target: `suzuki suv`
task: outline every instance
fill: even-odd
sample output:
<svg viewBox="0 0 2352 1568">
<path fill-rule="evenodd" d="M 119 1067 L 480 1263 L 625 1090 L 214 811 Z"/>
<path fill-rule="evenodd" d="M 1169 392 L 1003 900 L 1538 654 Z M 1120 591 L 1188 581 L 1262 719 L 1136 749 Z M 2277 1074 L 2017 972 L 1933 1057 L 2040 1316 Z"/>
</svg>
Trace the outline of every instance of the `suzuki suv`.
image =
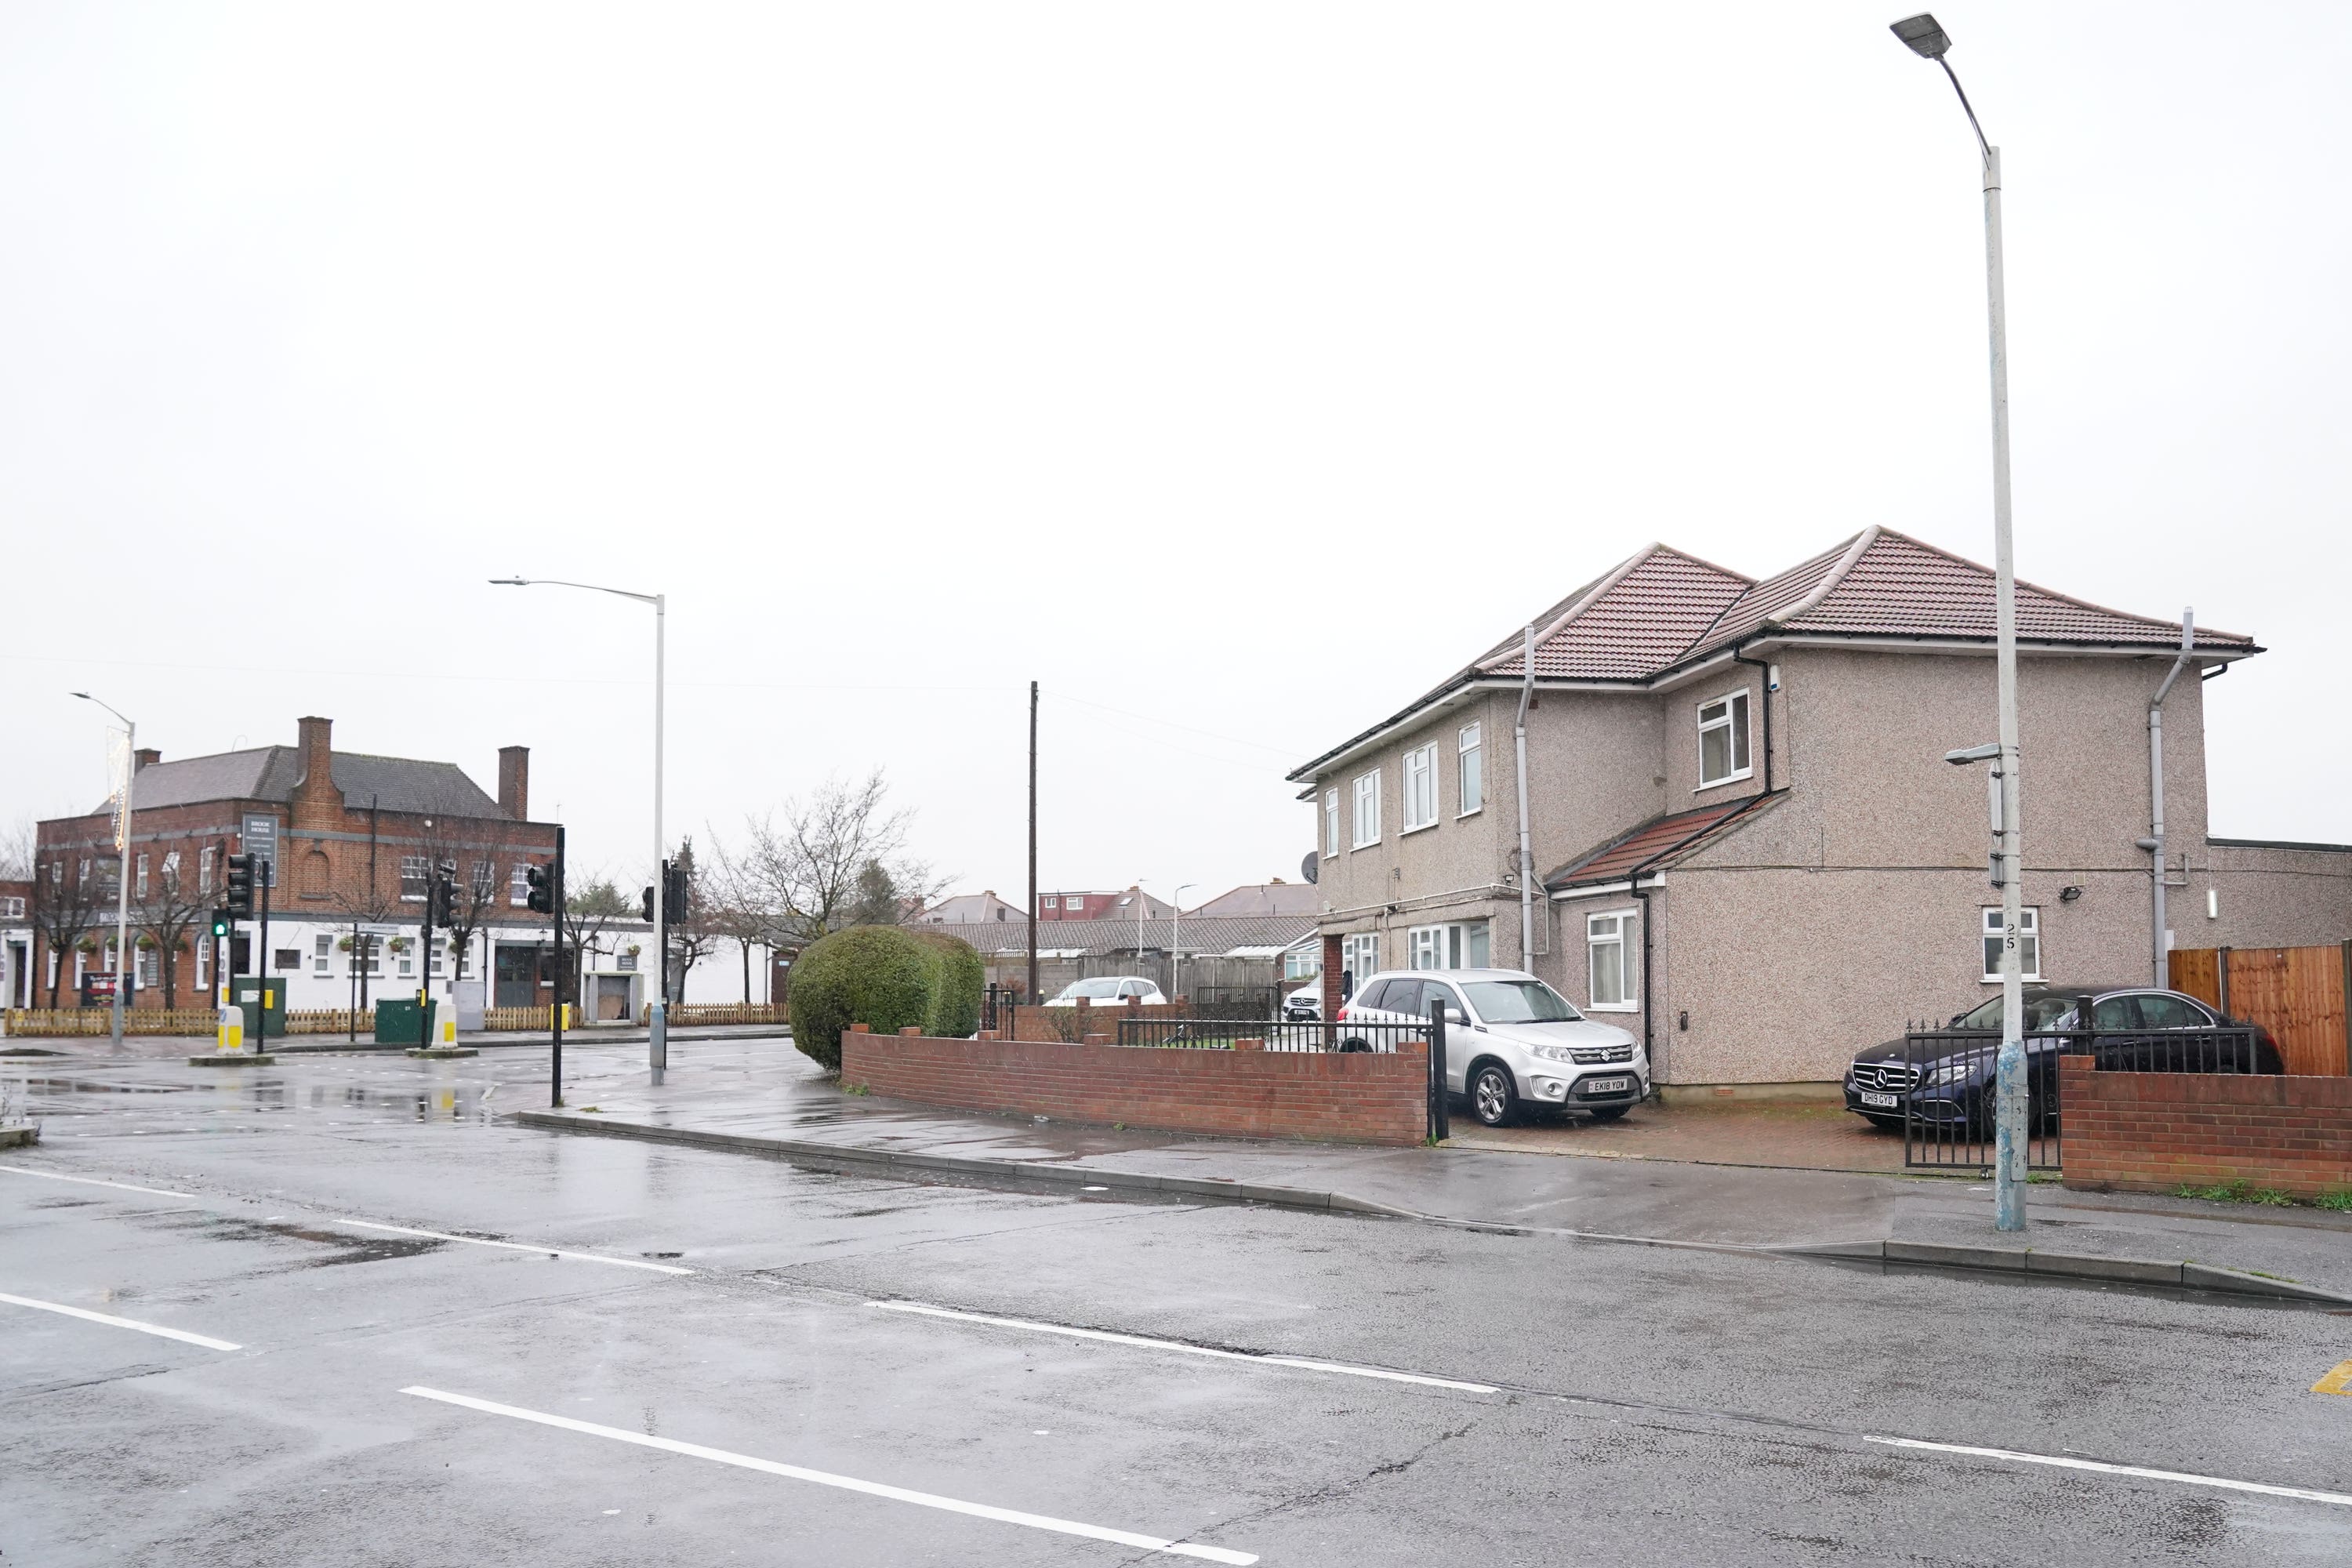
<svg viewBox="0 0 2352 1568">
<path fill-rule="evenodd" d="M 1615 1121 L 1650 1091 L 1650 1065 L 1639 1040 L 1622 1029 L 1589 1020 L 1548 984 L 1527 973 L 1496 968 L 1437 971 L 1381 972 L 1364 980 L 1339 1013 L 1339 1048 L 1349 1048 L 1348 1022 L 1398 1025 L 1427 1021 L 1431 1005 L 1441 1001 L 1447 1009 L 1447 1079 L 1450 1090 L 1465 1098 L 1472 1114 L 1485 1126 L 1504 1126 L 1524 1107 L 1582 1110 L 1599 1121 Z"/>
</svg>

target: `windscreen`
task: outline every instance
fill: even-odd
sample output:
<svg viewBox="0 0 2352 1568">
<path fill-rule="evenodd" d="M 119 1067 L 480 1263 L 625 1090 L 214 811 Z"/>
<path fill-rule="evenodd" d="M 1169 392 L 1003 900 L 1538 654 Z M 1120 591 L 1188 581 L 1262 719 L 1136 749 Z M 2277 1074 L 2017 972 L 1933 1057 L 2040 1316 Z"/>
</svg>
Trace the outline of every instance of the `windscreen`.
<svg viewBox="0 0 2352 1568">
<path fill-rule="evenodd" d="M 1581 1015 L 1549 985 L 1537 980 L 1465 982 L 1462 986 L 1481 1019 L 1489 1024 L 1579 1021 Z"/>
<path fill-rule="evenodd" d="M 2073 1026 L 2076 1003 L 2073 998 L 2059 996 L 2027 998 L 2024 1003 L 2024 1025 L 2027 1033 L 2046 1032 Z M 1957 1027 L 1999 1031 L 2002 1024 L 2002 1000 L 1997 995 L 1963 1016 Z"/>
<path fill-rule="evenodd" d="M 1060 993 L 1057 999 L 1073 1000 L 1083 997 L 1090 1000 L 1116 998 L 1118 994 L 1119 981 L 1117 977 L 1076 981 Z"/>
</svg>

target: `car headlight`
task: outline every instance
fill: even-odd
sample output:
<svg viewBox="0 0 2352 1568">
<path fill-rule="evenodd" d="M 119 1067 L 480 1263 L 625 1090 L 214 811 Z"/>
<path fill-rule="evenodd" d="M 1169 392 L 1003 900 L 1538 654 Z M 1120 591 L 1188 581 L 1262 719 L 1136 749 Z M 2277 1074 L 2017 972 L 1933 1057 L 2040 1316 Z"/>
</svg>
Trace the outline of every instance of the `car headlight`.
<svg viewBox="0 0 2352 1568">
<path fill-rule="evenodd" d="M 1980 1064 L 1972 1059 L 1965 1058 L 1938 1064 L 1926 1073 L 1922 1081 L 1928 1084 L 1950 1084 L 1966 1082 L 1978 1074 Z"/>
<path fill-rule="evenodd" d="M 1528 1047 L 1528 1050 L 1530 1055 L 1545 1059 L 1560 1062 L 1573 1062 L 1572 1048 L 1567 1046 L 1552 1044 L 1539 1044 Z"/>
</svg>

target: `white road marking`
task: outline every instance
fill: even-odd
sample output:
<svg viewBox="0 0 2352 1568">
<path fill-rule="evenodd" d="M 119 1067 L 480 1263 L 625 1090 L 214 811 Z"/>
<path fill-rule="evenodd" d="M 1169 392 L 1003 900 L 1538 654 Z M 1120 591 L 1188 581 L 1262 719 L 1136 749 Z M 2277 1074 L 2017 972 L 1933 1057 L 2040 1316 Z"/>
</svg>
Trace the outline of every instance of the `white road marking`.
<svg viewBox="0 0 2352 1568">
<path fill-rule="evenodd" d="M 1259 1561 L 1255 1554 L 1171 1540 L 976 1503 L 805 1468 L 419 1386 L 408 1386 L 400 1392 L 491 1415 L 496 1415 L 856 1492 L 984 1519 L 1244 1568 Z"/>
<path fill-rule="evenodd" d="M 1495 1386 L 1381 1368 L 1277 1354 L 1259 1354 L 1194 1345 L 1177 1341 L 969 1312 L 909 1301 L 868 1301 L 869 1307 L 948 1320 L 1245 1363 L 1257 1365 L 1275 1365 L 1483 1394 L 1497 1393 Z"/>
<path fill-rule="evenodd" d="M 1866 1442 L 1911 1449 L 1932 1451 L 2200 1486 L 2352 1507 L 2352 1495 L 2056 1456 L 1886 1436 L 1864 1436 Z"/>
<path fill-rule="evenodd" d="M 354 1226 L 390 1233 L 497 1248 L 509 1249 L 659 1272 L 670 1275 L 691 1275 L 695 1270 L 686 1268 L 522 1243 L 507 1242 L 339 1216 L 322 1223 Z"/>
<path fill-rule="evenodd" d="M 131 1330 L 190 1343 L 221 1352 L 234 1352 L 242 1348 L 239 1344 L 168 1327 L 55 1303 L 0 1292 L 0 1302 L 61 1314 L 114 1327 Z"/>
<path fill-rule="evenodd" d="M 199 1194 L 134 1185 L 10 1165 L 0 1165 L 0 1171 L 82 1184 L 90 1184 L 156 1195 L 192 1198 Z"/>
</svg>

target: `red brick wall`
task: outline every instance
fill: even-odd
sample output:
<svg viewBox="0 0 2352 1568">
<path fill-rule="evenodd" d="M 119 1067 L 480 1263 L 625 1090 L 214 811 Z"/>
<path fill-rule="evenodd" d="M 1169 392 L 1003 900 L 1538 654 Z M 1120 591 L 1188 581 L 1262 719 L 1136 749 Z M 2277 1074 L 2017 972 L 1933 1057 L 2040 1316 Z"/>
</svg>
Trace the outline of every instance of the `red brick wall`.
<svg viewBox="0 0 2352 1568">
<path fill-rule="evenodd" d="M 1078 1121 L 1237 1136 L 1337 1140 L 1391 1144 L 1417 1144 L 1426 1132 L 1427 1049 L 1417 1043 L 1396 1054 L 1123 1047 L 1041 1041 L 965 1040 L 852 1032 L 843 1035 L 842 1080 L 890 1097 L 968 1110 L 1036 1114 Z"/>
<path fill-rule="evenodd" d="M 2305 1197 L 2352 1189 L 2352 1078 L 2095 1072 L 2089 1057 L 2074 1056 L 2061 1058 L 2064 1182 L 2070 1187 L 2168 1193 L 2182 1184 L 2207 1185 L 2239 1181 Z"/>
</svg>

